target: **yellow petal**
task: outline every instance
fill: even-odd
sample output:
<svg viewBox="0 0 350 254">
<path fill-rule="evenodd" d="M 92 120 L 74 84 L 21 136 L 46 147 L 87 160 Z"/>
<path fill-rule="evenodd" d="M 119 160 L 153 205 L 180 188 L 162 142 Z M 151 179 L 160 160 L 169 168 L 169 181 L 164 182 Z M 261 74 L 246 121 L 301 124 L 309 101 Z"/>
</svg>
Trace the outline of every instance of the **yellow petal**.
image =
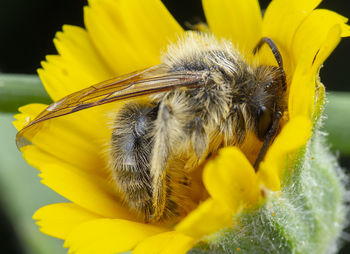
<svg viewBox="0 0 350 254">
<path fill-rule="evenodd" d="M 182 220 L 176 225 L 175 230 L 192 237 L 198 239 L 206 235 L 209 235 L 223 228 L 227 227 L 232 226 L 232 211 L 221 205 L 221 203 L 211 198 L 209 198 L 202 203 Z"/>
<path fill-rule="evenodd" d="M 47 62 L 42 63 L 44 70 L 39 68 L 38 73 L 48 93 L 54 100 L 58 100 L 64 96 L 112 77 L 112 72 L 108 69 L 106 64 L 93 45 L 87 33 L 83 28 L 65 25 L 63 28 L 63 32 L 58 32 L 54 41 L 56 47 L 60 55 L 58 56 L 47 56 Z"/>
<path fill-rule="evenodd" d="M 347 30 L 347 26 L 345 24 L 348 19 L 334 12 L 327 10 L 320 9 L 312 12 L 304 21 L 300 26 L 296 32 L 293 41 L 293 52 L 294 60 L 297 65 L 299 61 L 307 60 L 309 66 L 314 66 L 317 70 L 319 67 L 333 50 L 337 44 L 331 44 L 332 40 L 329 33 L 332 28 L 336 25 L 340 25 L 340 35 L 343 33 L 345 36 Z M 331 48 L 327 48 L 327 54 L 320 54 L 324 46 L 332 46 Z"/>
<path fill-rule="evenodd" d="M 344 37 L 350 37 L 350 25 L 345 24 L 341 24 L 342 31 L 341 36 Z"/>
<path fill-rule="evenodd" d="M 37 220 L 37 224 L 40 228 L 40 231 L 48 235 L 58 238 L 62 239 L 66 239 L 69 233 L 76 227 L 82 223 L 93 220 L 101 218 L 102 217 L 91 212 L 72 203 L 58 203 L 45 206 L 41 208 L 33 215 L 33 219 Z"/>
<path fill-rule="evenodd" d="M 270 37 L 276 43 L 280 50 L 287 69 L 294 68 L 293 63 L 286 61 L 293 57 L 286 52 L 290 52 L 292 44 L 292 40 L 297 29 L 303 21 L 322 0 L 292 0 L 294 1 L 286 0 L 273 0 L 269 5 L 265 13 L 263 21 L 263 36 Z"/>
<path fill-rule="evenodd" d="M 41 64 L 42 68 L 38 69 L 37 71 L 41 81 L 43 84 L 46 90 L 52 99 L 55 100 L 61 99 L 63 97 L 68 94 L 69 88 L 70 76 L 66 75 L 67 71 L 67 64 L 61 56 L 57 55 L 46 55 L 46 61 L 42 61 Z"/>
<path fill-rule="evenodd" d="M 101 127 L 98 126 L 98 114 L 93 111 L 87 110 L 81 114 L 77 113 L 46 121 L 44 126 L 31 141 L 36 147 L 54 157 L 82 169 L 99 174 L 106 174 L 106 169 L 102 166 L 108 164 L 102 156 L 102 149 L 108 141 L 111 130 L 107 127 L 107 123 L 100 120 Z M 15 116 L 18 120 L 14 123 L 17 128 L 22 127 L 30 119 L 34 119 L 36 115 L 40 113 L 46 106 L 42 104 L 30 104 L 18 109 L 22 113 Z M 89 117 L 93 118 L 88 121 L 83 121 Z"/>
<path fill-rule="evenodd" d="M 254 205 L 258 201 L 259 195 L 259 191 L 257 187 L 257 178 L 254 170 L 250 163 L 242 152 L 236 147 L 228 147 L 220 150 L 217 157 L 207 163 L 204 170 L 203 177 L 204 184 L 209 193 L 212 197 L 223 205 L 235 212 L 244 205 Z"/>
<path fill-rule="evenodd" d="M 288 108 L 289 118 L 292 119 L 295 117 L 302 115 L 306 117 L 311 117 L 313 110 L 314 106 L 316 73 L 309 70 L 309 73 L 305 73 L 302 69 L 302 67 L 307 65 L 301 62 L 300 61 L 299 66 L 295 72 L 291 83 L 289 95 L 288 100 Z"/>
<path fill-rule="evenodd" d="M 128 39 L 138 51 L 145 51 L 150 54 L 151 57 L 156 56 L 158 61 L 161 52 L 170 41 L 176 40 L 178 36 L 182 34 L 183 30 L 177 22 L 167 10 L 160 0 L 150 0 L 146 1 L 132 0 L 120 1 L 120 12 L 123 24 L 128 34 Z"/>
<path fill-rule="evenodd" d="M 316 22 L 318 20 L 320 12 L 315 12 L 315 14 L 310 16 L 298 31 L 295 38 L 295 54 L 299 56 L 298 61 L 291 85 L 288 104 L 290 119 L 297 115 L 302 115 L 310 117 L 312 116 L 314 109 L 315 95 L 315 86 L 317 74 L 321 65 L 338 44 L 340 40 L 342 29 L 340 24 L 336 24 L 332 26 L 318 26 Z M 305 39 L 306 46 L 302 46 L 301 40 Z M 306 33 L 308 37 L 313 38 L 313 40 L 306 39 Z M 312 28 L 313 33 L 309 32 Z M 297 49 L 298 45 L 301 49 Z"/>
<path fill-rule="evenodd" d="M 111 172 L 107 169 L 101 169 L 101 165 L 98 167 L 94 167 L 90 164 L 84 164 L 85 161 L 77 160 L 76 163 L 73 163 L 65 161 L 65 157 L 59 154 L 55 154 L 47 152 L 43 150 L 36 146 L 26 146 L 21 149 L 23 156 L 27 161 L 27 163 L 34 167 L 38 169 L 42 168 L 45 164 L 56 164 L 58 165 L 62 163 L 65 164 L 69 164 L 74 166 L 78 169 L 87 173 L 93 175 L 107 179 L 111 177 Z M 97 156 L 94 158 L 90 158 L 90 162 L 94 165 L 98 165 Z"/>
<path fill-rule="evenodd" d="M 159 0 L 144 1 L 126 0 L 115 1 L 109 0 L 100 0 L 98 1 L 90 1 L 89 6 L 84 9 L 85 24 L 91 39 L 107 63 L 117 76 L 126 73 L 157 64 L 160 62 L 160 53 L 170 41 L 174 41 L 183 31 L 181 27 L 169 13 Z"/>
<path fill-rule="evenodd" d="M 202 0 L 203 7 L 210 30 L 217 36 L 226 38 L 231 40 L 234 45 L 238 46 L 240 50 L 250 53 L 261 38 L 262 30 L 262 22 L 261 11 L 257 0 L 247 0 L 243 1 L 237 0 Z"/>
<path fill-rule="evenodd" d="M 19 108 L 20 109 L 18 109 L 21 113 L 14 115 L 15 121 L 13 121 L 13 123 L 15 127 L 18 131 L 20 130 L 32 120 L 37 115 L 47 107 L 48 106 L 44 104 L 40 104 L 32 103 L 34 104 L 29 104 Z"/>
<path fill-rule="evenodd" d="M 266 154 L 265 159 L 261 162 L 260 167 L 258 173 L 259 182 L 269 189 L 275 191 L 279 191 L 281 187 L 281 180 L 283 179 L 284 169 L 286 168 L 288 161 L 293 159 L 292 154 L 294 152 L 305 145 L 310 137 L 311 133 L 312 124 L 310 120 L 305 117 L 299 116 L 290 120 L 283 128 L 280 134 L 278 135 Z"/>
<path fill-rule="evenodd" d="M 37 169 L 41 172 L 39 175 L 42 179 L 42 183 L 46 185 L 64 197 L 82 207 L 97 214 L 110 218 L 120 218 L 135 219 L 126 208 L 122 207 L 120 200 L 116 196 L 108 180 L 99 177 L 85 172 L 70 165 L 61 162 L 60 164 L 43 164 L 37 165 Z M 31 154 L 37 152 L 34 150 L 30 150 L 24 149 L 24 158 L 31 162 L 31 158 L 34 158 L 39 155 Z"/>
<path fill-rule="evenodd" d="M 115 219 L 98 219 L 84 223 L 75 228 L 66 240 L 64 247 L 70 248 L 68 253 L 83 254 L 113 254 L 128 251 L 134 248 L 138 243 L 146 238 L 164 231 L 162 228 L 157 227 L 146 224 L 138 223 L 125 220 Z"/>
<path fill-rule="evenodd" d="M 192 247 L 196 240 L 190 237 L 175 231 L 171 231 L 152 236 L 139 243 L 132 253 L 133 254 L 185 254 Z"/>
<path fill-rule="evenodd" d="M 297 30 L 293 40 L 293 52 L 294 60 L 297 64 L 291 85 L 288 105 L 290 117 L 291 118 L 297 115 L 304 115 L 310 117 L 318 114 L 314 111 L 315 97 L 315 84 L 319 69 L 323 63 L 340 41 L 340 37 L 349 35 L 349 26 L 345 25 L 348 19 L 336 13 L 326 10 L 315 10 L 307 17 Z"/>
</svg>

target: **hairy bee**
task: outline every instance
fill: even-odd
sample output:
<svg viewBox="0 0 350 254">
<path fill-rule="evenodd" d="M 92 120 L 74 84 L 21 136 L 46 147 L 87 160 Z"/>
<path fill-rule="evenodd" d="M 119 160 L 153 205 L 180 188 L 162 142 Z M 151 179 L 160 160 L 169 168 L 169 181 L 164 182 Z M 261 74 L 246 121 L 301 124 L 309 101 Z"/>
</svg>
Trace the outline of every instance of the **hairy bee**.
<svg viewBox="0 0 350 254">
<path fill-rule="evenodd" d="M 189 190 L 191 183 L 189 172 L 200 165 L 209 156 L 217 151 L 220 147 L 231 145 L 242 146 L 248 134 L 253 133 L 263 144 L 254 166 L 256 170 L 276 133 L 281 115 L 286 109 L 285 97 L 286 81 L 280 54 L 271 39 L 264 37 L 257 46 L 256 51 L 265 43 L 269 45 L 277 60 L 278 67 L 261 65 L 251 66 L 246 63 L 240 53 L 227 41 L 218 42 L 213 36 L 189 32 L 185 37 L 169 47 L 160 64 L 156 66 L 100 83 L 67 96 L 51 105 L 17 134 L 17 143 L 19 147 L 26 144 L 39 130 L 43 121 L 107 103 L 150 94 L 149 101 L 140 103 L 137 99 L 127 102 L 117 114 L 114 124 L 110 145 L 110 165 L 118 190 L 123 194 L 125 202 L 130 209 L 138 214 L 146 221 L 156 222 L 185 214 L 192 205 Z"/>
</svg>

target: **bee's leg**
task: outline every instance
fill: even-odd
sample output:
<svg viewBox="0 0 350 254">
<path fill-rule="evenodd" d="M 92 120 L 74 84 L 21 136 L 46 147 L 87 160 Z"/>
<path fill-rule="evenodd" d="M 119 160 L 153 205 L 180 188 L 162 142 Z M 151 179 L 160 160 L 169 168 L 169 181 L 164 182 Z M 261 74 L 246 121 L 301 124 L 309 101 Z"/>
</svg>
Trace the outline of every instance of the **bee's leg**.
<svg viewBox="0 0 350 254">
<path fill-rule="evenodd" d="M 116 183 L 119 190 L 123 195 L 126 202 L 129 208 L 141 216 L 147 223 L 153 213 L 152 196 L 152 183 L 150 173 L 150 166 L 151 154 L 153 143 L 152 133 L 153 123 L 157 116 L 158 106 L 150 104 L 141 104 L 131 103 L 125 105 L 120 111 L 115 119 L 111 142 L 111 165 Z"/>
<path fill-rule="evenodd" d="M 192 132 L 191 138 L 192 144 L 195 154 L 199 160 L 202 158 L 207 151 L 208 147 L 208 138 L 205 129 L 203 125 L 203 122 L 201 118 L 197 116 L 190 124 L 190 128 L 192 128 L 191 132 Z"/>
<path fill-rule="evenodd" d="M 189 172 L 197 167 L 207 158 L 209 152 L 209 137 L 206 131 L 204 122 L 200 116 L 192 116 L 188 119 L 190 119 L 186 125 L 184 133 L 187 135 L 190 142 L 189 147 L 188 145 L 186 149 L 190 155 L 187 161 L 185 166 L 185 170 Z M 214 146 L 215 141 L 211 139 L 211 145 Z M 192 148 L 193 152 L 190 152 Z"/>
<path fill-rule="evenodd" d="M 171 144 L 170 143 L 170 137 L 169 133 L 174 126 L 170 126 L 172 118 L 173 118 L 171 110 L 165 103 L 161 103 L 159 108 L 157 120 L 155 121 L 154 138 L 154 142 L 152 158 L 151 163 L 151 171 L 150 173 L 152 178 L 153 192 L 153 203 L 154 213 L 152 217 L 152 221 L 158 221 L 163 215 L 166 203 L 166 195 L 167 191 L 166 180 L 167 175 L 166 174 L 167 162 L 168 162 Z"/>
<path fill-rule="evenodd" d="M 242 109 L 237 104 L 233 104 L 231 107 L 228 115 L 220 127 L 221 129 L 221 133 L 223 133 L 224 137 L 224 145 L 227 146 L 237 145 L 242 144 L 246 136 L 247 129 L 246 131 L 246 129 L 244 116 L 242 112 Z"/>
<path fill-rule="evenodd" d="M 282 114 L 281 112 L 277 112 L 275 116 L 275 118 L 270 128 L 266 134 L 263 145 L 254 164 L 254 168 L 256 172 L 257 171 L 260 163 L 264 157 L 270 144 L 272 140 L 275 136 L 276 132 L 278 128 L 278 123 L 282 116 Z"/>
<path fill-rule="evenodd" d="M 193 113 L 188 107 L 183 98 L 183 94 L 178 94 L 173 94 L 163 99 L 159 107 L 158 116 L 155 122 L 154 133 L 154 143 L 151 164 L 151 173 L 153 184 L 153 199 L 154 213 L 153 220 L 155 221 L 175 215 L 181 215 L 186 208 L 185 203 L 188 201 L 187 192 L 189 188 L 186 179 L 188 173 L 184 168 L 184 161 L 182 156 L 189 156 L 186 154 L 191 148 L 191 141 L 188 130 L 188 120 L 193 118 Z"/>
<path fill-rule="evenodd" d="M 187 157 L 192 145 L 192 136 L 195 130 L 201 130 L 203 123 L 198 119 L 194 119 L 193 128 L 189 128 L 191 120 L 194 118 L 193 113 L 183 99 L 183 94 L 173 94 L 164 98 L 159 106 L 158 115 L 155 123 L 153 135 L 154 140 L 151 163 L 151 172 L 153 191 L 153 201 L 154 213 L 152 217 L 152 221 L 157 221 L 170 218 L 180 216 L 186 213 L 193 204 L 189 195 L 191 181 L 186 170 Z M 204 149 L 199 149 L 200 152 Z"/>
</svg>

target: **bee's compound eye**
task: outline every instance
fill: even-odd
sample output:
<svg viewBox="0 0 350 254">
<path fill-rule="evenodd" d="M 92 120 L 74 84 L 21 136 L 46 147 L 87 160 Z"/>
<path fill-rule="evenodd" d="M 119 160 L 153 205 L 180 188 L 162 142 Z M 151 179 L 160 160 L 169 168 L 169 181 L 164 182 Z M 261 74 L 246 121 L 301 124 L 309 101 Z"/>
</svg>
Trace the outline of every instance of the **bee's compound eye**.
<svg viewBox="0 0 350 254">
<path fill-rule="evenodd" d="M 261 106 L 258 110 L 258 125 L 257 123 L 258 131 L 258 137 L 260 140 L 264 140 L 267 133 L 270 127 L 272 122 L 271 111 L 267 108 L 265 106 Z"/>
</svg>

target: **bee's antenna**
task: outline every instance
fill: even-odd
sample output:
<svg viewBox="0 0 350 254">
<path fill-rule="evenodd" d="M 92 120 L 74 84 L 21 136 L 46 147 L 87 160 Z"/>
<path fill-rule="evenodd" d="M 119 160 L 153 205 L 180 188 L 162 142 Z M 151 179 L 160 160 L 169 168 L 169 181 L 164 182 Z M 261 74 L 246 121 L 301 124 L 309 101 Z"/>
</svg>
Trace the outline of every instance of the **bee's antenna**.
<svg viewBox="0 0 350 254">
<path fill-rule="evenodd" d="M 267 37 L 263 37 L 256 46 L 253 51 L 253 54 L 256 54 L 260 49 L 263 45 L 264 43 L 268 44 L 268 45 L 272 51 L 273 54 L 277 62 L 281 73 L 282 81 L 282 85 L 284 92 L 286 89 L 286 77 L 285 72 L 283 66 L 283 62 L 281 54 L 276 45 L 272 39 Z"/>
</svg>

